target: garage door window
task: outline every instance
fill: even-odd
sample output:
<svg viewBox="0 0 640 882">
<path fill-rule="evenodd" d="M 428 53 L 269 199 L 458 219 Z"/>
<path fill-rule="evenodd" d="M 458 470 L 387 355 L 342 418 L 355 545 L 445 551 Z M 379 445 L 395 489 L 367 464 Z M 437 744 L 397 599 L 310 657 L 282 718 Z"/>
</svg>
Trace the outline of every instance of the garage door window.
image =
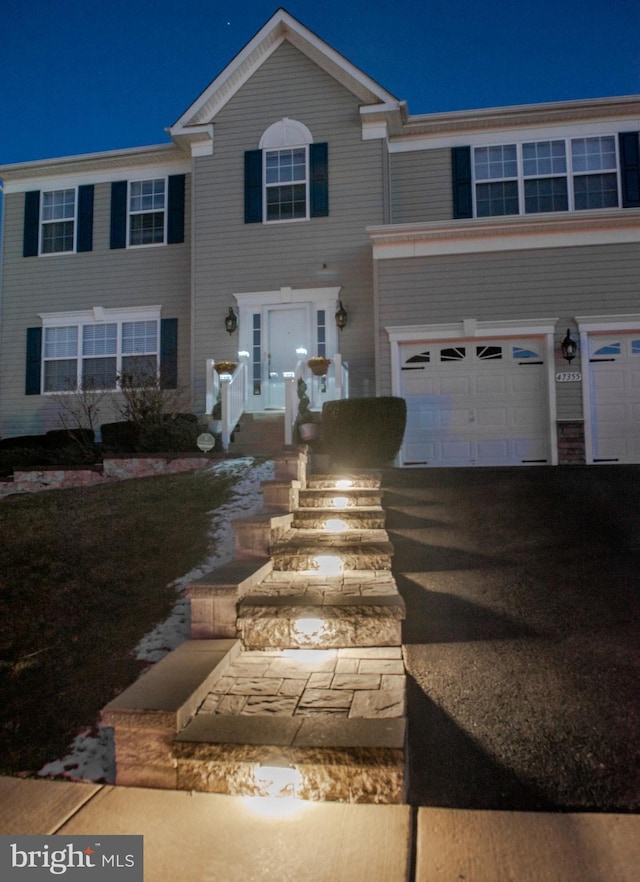
<svg viewBox="0 0 640 882">
<path fill-rule="evenodd" d="M 476 355 L 478 359 L 483 361 L 488 360 L 499 360 L 503 358 L 502 346 L 488 345 L 490 346 L 480 346 L 476 347 Z"/>
<path fill-rule="evenodd" d="M 441 362 L 460 361 L 466 359 L 466 347 L 449 347 L 441 350 L 440 357 Z"/>
</svg>

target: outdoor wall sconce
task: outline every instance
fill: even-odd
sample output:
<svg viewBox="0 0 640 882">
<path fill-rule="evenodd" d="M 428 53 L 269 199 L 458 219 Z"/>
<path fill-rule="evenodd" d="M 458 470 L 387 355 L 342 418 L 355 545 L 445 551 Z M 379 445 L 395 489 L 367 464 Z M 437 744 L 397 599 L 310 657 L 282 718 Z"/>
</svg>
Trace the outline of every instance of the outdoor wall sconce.
<svg viewBox="0 0 640 882">
<path fill-rule="evenodd" d="M 335 319 L 337 327 L 341 330 L 347 325 L 348 314 L 341 301 L 339 301 L 339 307 L 335 314 Z"/>
<path fill-rule="evenodd" d="M 225 327 L 228 333 L 232 334 L 236 331 L 238 322 L 237 316 L 234 311 L 232 307 L 229 307 L 229 311 L 227 316 L 225 318 Z"/>
<path fill-rule="evenodd" d="M 578 343 L 574 340 L 573 340 L 570 333 L 570 329 L 567 329 L 566 335 L 561 344 L 562 355 L 570 364 L 576 354 Z"/>
</svg>

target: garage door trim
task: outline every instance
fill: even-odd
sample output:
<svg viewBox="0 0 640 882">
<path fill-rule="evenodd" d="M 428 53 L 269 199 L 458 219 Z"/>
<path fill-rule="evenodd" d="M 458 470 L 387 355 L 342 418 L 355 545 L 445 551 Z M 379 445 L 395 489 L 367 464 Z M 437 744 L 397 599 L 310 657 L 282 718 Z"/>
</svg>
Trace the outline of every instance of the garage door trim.
<svg viewBox="0 0 640 882">
<path fill-rule="evenodd" d="M 389 336 L 392 395 L 402 395 L 402 343 L 430 343 L 450 340 L 479 342 L 484 339 L 500 340 L 535 337 L 539 339 L 546 366 L 546 380 L 548 408 L 548 435 L 549 463 L 555 465 L 559 462 L 556 433 L 556 406 L 554 342 L 555 329 L 558 319 L 549 319 L 486 321 L 470 319 L 445 324 L 389 326 L 384 329 Z M 404 466 L 402 450 L 399 456 L 398 465 Z"/>
<path fill-rule="evenodd" d="M 587 464 L 594 464 L 598 461 L 594 458 L 594 429 L 592 417 L 592 409 L 594 394 L 592 387 L 589 354 L 591 350 L 591 337 L 597 335 L 608 335 L 640 333 L 640 314 L 625 314 L 621 315 L 604 315 L 575 317 L 580 336 L 580 350 L 583 360 L 582 383 L 585 447 L 585 457 Z"/>
</svg>

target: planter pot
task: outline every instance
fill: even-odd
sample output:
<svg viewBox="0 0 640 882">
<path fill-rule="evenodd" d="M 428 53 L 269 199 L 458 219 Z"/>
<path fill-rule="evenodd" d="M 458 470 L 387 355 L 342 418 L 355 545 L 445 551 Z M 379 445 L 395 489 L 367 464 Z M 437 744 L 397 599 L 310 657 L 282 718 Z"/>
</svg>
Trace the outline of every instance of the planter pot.
<svg viewBox="0 0 640 882">
<path fill-rule="evenodd" d="M 306 423 L 299 425 L 298 430 L 302 441 L 310 441 L 316 439 L 318 436 L 319 426 L 315 423 Z"/>
<path fill-rule="evenodd" d="M 316 359 L 310 359 L 307 363 L 307 365 L 315 376 L 325 376 L 331 363 L 331 359 L 318 358 Z"/>
<path fill-rule="evenodd" d="M 221 434 L 222 430 L 222 420 L 212 419 L 208 421 L 208 429 L 213 435 L 217 435 Z"/>
<path fill-rule="evenodd" d="M 215 370 L 220 374 L 233 374 L 237 366 L 237 363 L 230 361 L 221 361 L 213 365 Z"/>
</svg>

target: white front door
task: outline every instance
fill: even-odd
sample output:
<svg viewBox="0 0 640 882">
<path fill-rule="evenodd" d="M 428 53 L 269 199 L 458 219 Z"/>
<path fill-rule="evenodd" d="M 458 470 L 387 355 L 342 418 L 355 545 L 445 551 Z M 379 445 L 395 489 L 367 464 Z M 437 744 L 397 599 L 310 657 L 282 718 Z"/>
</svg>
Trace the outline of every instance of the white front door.
<svg viewBox="0 0 640 882">
<path fill-rule="evenodd" d="M 308 304 L 268 306 L 265 311 L 266 326 L 264 359 L 267 374 L 266 407 L 270 409 L 285 409 L 285 379 L 293 374 L 297 362 L 301 355 L 297 354 L 297 350 L 310 351 L 310 312 Z"/>
</svg>

